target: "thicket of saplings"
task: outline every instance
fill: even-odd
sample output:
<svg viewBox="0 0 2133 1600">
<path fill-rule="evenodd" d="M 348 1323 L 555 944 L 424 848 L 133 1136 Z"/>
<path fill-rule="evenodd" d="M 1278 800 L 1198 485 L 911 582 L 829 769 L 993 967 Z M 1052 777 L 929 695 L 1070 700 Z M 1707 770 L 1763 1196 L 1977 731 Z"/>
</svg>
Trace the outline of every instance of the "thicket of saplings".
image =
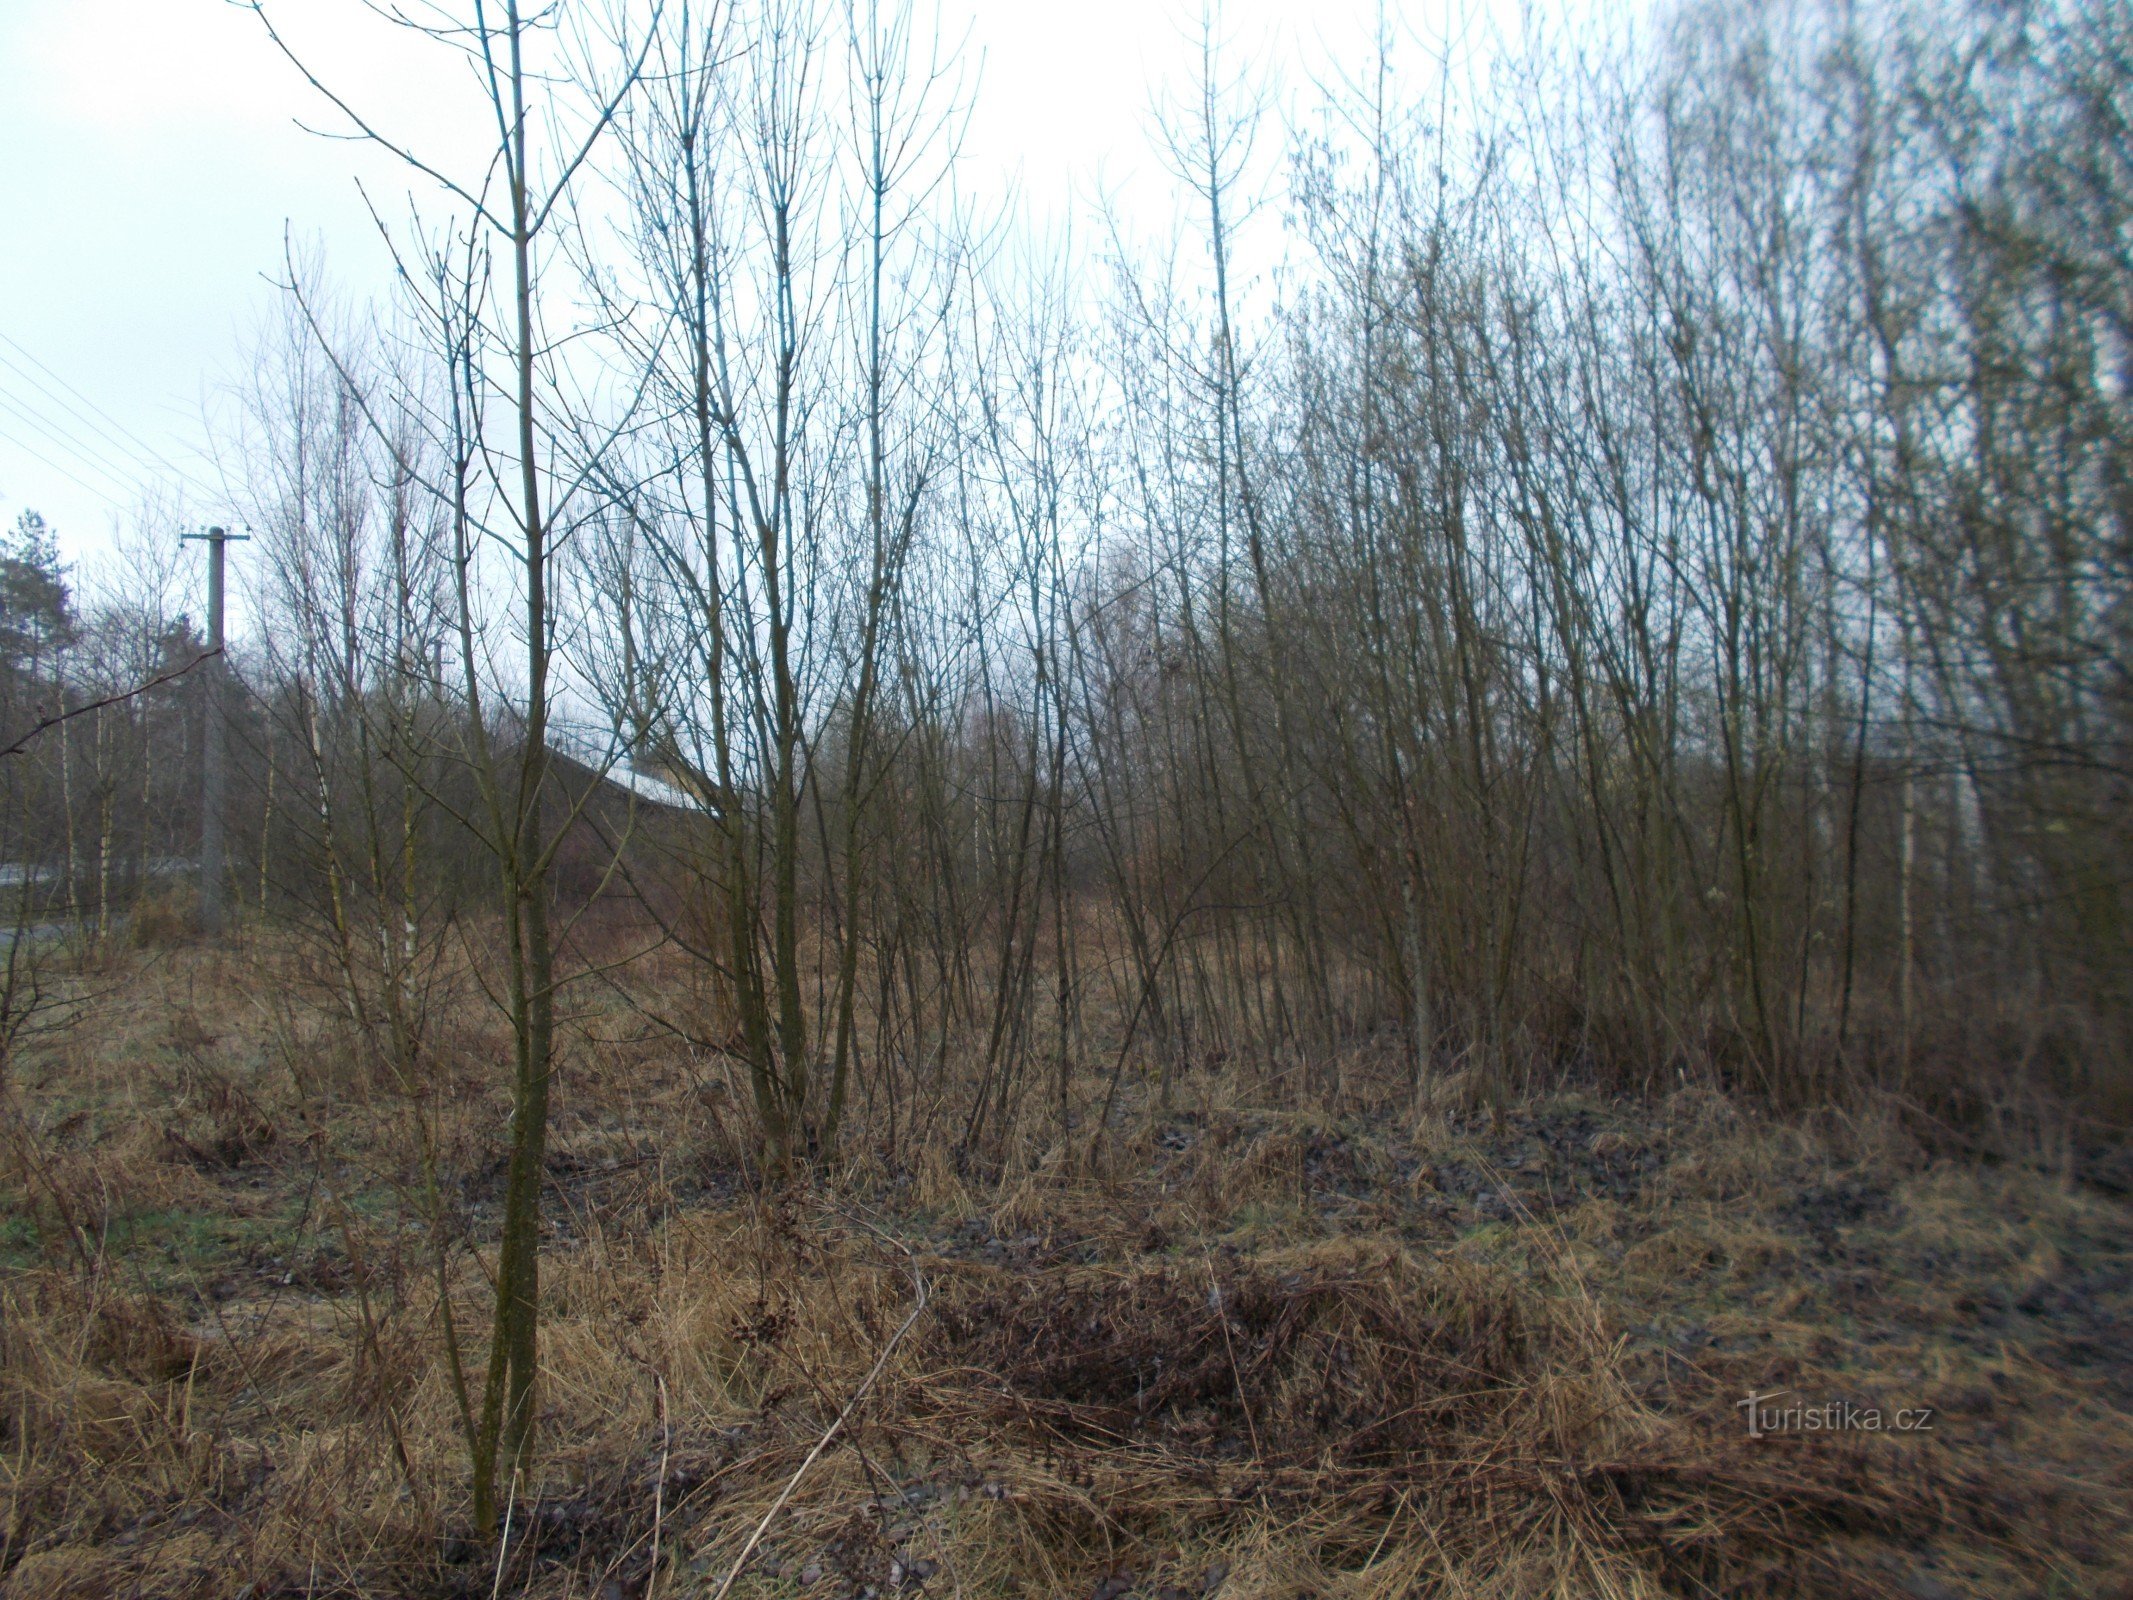
<svg viewBox="0 0 2133 1600">
<path fill-rule="evenodd" d="M 227 441 L 253 542 L 238 558 L 259 626 L 232 664 L 72 718 L 8 761 L 17 843 L 98 935 L 198 823 L 189 752 L 209 693 L 233 716 L 230 896 L 246 922 L 307 949 L 322 1012 L 427 1130 L 451 1004 L 476 991 L 510 1024 L 503 1196 L 482 1254 L 494 1323 L 451 1345 L 479 1527 L 498 1528 L 531 1445 L 549 1088 L 600 1025 L 732 1072 L 748 1099 L 752 1171 L 788 1183 L 948 1156 L 967 1174 L 1100 1168 L 1117 1137 L 1210 1079 L 1268 1106 L 1493 1104 L 1566 1083 L 1646 1093 L 1699 1081 L 1799 1108 L 1889 1091 L 1945 1120 L 2044 1094 L 2096 1129 L 2124 1110 L 2133 1001 L 2132 768 L 2133 17 L 2106 0 L 1921 4 L 1670 7 L 1628 39 L 1344 62 L 1289 121 L 1216 38 L 1159 123 L 1180 232 L 1155 247 L 1090 230 L 1052 258 L 972 223 L 955 190 L 965 80 L 929 26 L 887 6 L 670 6 L 644 19 L 498 6 L 469 19 L 501 130 L 488 177 L 423 168 L 433 204 L 395 234 L 400 299 L 359 314 L 300 261 Z M 189 637 L 165 601 L 70 610 L 63 588 L 22 683 L 78 707 L 122 691 Z"/>
</svg>

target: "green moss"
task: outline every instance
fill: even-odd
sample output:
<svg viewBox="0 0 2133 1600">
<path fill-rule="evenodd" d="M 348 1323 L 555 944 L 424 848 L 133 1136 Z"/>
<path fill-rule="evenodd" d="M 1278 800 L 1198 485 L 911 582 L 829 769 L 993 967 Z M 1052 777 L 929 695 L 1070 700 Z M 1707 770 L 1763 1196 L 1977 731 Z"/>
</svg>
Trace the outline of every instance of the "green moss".
<svg viewBox="0 0 2133 1600">
<path fill-rule="evenodd" d="M 34 1266 L 41 1261 L 43 1253 L 41 1232 L 26 1207 L 21 1204 L 19 1197 L 11 1196 L 0 1204 L 0 1270 L 21 1270 Z"/>
</svg>

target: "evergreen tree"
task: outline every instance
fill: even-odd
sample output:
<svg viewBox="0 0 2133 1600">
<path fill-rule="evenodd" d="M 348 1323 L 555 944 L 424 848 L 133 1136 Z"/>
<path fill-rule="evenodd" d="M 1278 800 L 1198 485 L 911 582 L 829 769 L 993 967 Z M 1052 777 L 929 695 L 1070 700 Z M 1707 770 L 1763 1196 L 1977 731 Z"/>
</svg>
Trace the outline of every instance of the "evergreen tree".
<svg viewBox="0 0 2133 1600">
<path fill-rule="evenodd" d="M 66 569 L 60 560 L 53 531 L 39 513 L 26 509 L 0 543 L 0 671 L 34 677 L 46 670 L 52 655 L 75 638 L 76 626 Z"/>
</svg>

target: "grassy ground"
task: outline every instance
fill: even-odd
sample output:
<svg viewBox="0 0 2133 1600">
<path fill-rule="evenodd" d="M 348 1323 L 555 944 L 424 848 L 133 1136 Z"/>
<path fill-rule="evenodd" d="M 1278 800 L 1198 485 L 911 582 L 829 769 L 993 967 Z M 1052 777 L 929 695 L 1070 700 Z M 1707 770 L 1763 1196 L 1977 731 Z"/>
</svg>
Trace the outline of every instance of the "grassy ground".
<svg viewBox="0 0 2133 1600">
<path fill-rule="evenodd" d="M 1168 1114 L 1138 1103 L 1101 1164 L 1033 1135 L 1004 1175 L 962 1175 L 938 1148 L 899 1164 L 857 1145 L 850 1168 L 804 1194 L 767 1194 L 749 1181 L 739 1101 L 719 1070 L 585 1017 L 557 1105 L 547 1251 L 541 1472 L 514 1495 L 505 1560 L 468 1537 L 461 1447 L 439 1316 L 440 1280 L 473 1347 L 484 1318 L 479 1252 L 436 1253 L 435 1237 L 483 1243 L 500 1187 L 499 1037 L 476 1007 L 441 1044 L 436 1089 L 421 1108 L 361 1074 L 292 958 L 188 951 L 96 972 L 82 1020 L 16 1059 L 0 1190 L 0 1585 L 15 1596 L 569 1595 L 621 1600 L 731 1596 L 1296 1600 L 1296 1596 L 2133 1595 L 2133 1230 L 2122 1182 L 2034 1136 L 1974 1152 L 1891 1110 L 1779 1122 L 1691 1088 L 1655 1105 L 1559 1097 L 1476 1118 L 1357 1089 L 1333 1112 L 1264 1105 L 1248 1083 L 1190 1078 Z M 1740 1401 L 1755 1392 L 1794 1422 L 1753 1438 Z M 436 1143 L 434 1210 L 420 1157 L 423 1125 Z"/>
</svg>

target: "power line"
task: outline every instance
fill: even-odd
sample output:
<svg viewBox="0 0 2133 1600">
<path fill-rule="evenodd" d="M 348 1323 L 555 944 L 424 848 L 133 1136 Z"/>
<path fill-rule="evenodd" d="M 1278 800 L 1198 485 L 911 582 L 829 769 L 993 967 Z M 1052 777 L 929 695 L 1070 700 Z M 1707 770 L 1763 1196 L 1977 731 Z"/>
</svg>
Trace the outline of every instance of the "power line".
<svg viewBox="0 0 2133 1600">
<path fill-rule="evenodd" d="M 62 429 L 24 403 L 23 399 L 0 387 L 0 416 L 10 416 L 32 432 L 29 440 L 14 432 L 0 434 L 32 461 L 67 478 L 122 513 L 130 509 L 117 493 L 89 480 L 49 452 L 56 448 L 60 455 L 112 481 L 124 484 L 139 484 L 162 478 L 166 475 L 131 458 L 118 462 Z M 180 479 L 181 484 L 207 500 L 217 498 L 190 479 Z"/>
<path fill-rule="evenodd" d="M 128 508 L 107 491 L 90 483 L 66 467 L 52 460 L 4 429 L 0 429 L 0 439 L 13 445 L 32 460 L 49 469 L 61 474 L 123 514 Z"/>
<path fill-rule="evenodd" d="M 75 384 L 71 384 L 56 371 L 38 359 L 32 350 L 8 333 L 0 333 L 0 343 L 11 347 L 25 361 L 40 371 L 68 393 L 86 405 L 111 427 L 119 436 L 132 441 L 132 446 L 151 461 L 159 463 L 165 471 L 169 471 L 192 485 L 192 489 L 211 500 L 215 495 L 215 491 L 192 477 L 187 471 L 178 465 L 140 435 L 125 425 L 103 407 L 82 393 Z M 21 367 L 7 356 L 0 354 L 0 361 L 5 361 L 9 367 L 15 367 L 15 371 L 21 371 Z M 68 405 L 68 410 L 76 410 L 72 405 Z M 38 388 L 45 388 L 45 384 L 38 384 Z M 29 382 L 36 382 L 33 377 Z M 44 392 L 49 393 L 49 388 Z"/>
<path fill-rule="evenodd" d="M 0 402 L 10 403 L 19 418 L 54 440 L 77 457 L 121 478 L 167 477 L 176 469 L 146 460 L 51 389 L 0 352 L 0 372 Z M 23 381 L 28 387 L 23 391 L 13 391 L 11 381 Z M 201 488 L 179 473 L 181 479 L 197 490 Z"/>
<path fill-rule="evenodd" d="M 0 367 L 10 368 L 15 378 L 32 386 L 31 394 L 16 393 L 5 387 L 10 372 L 0 371 L 0 399 L 11 400 L 19 416 L 66 448 L 69 452 L 123 479 L 173 478 L 205 499 L 215 500 L 215 492 L 158 453 L 146 458 L 123 442 L 118 436 L 98 426 L 91 418 L 0 352 Z M 70 424 L 62 410 L 74 419 Z"/>
<path fill-rule="evenodd" d="M 144 470 L 143 464 L 128 458 L 115 459 L 99 448 L 97 442 L 82 440 L 45 415 L 38 412 L 21 397 L 0 386 L 0 408 L 12 413 L 16 419 L 76 460 L 119 480 L 126 480 L 155 475 Z"/>
</svg>

